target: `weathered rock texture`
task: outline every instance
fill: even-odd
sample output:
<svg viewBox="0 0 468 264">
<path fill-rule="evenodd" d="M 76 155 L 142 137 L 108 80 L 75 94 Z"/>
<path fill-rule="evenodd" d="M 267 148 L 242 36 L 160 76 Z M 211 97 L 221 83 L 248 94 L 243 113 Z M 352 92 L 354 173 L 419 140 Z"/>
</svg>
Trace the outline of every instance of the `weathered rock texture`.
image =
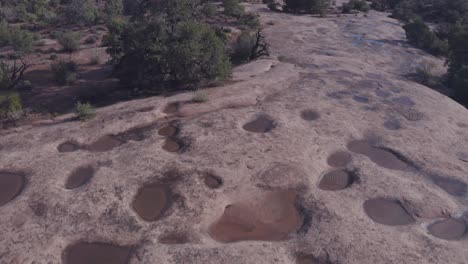
<svg viewBox="0 0 468 264">
<path fill-rule="evenodd" d="M 166 98 L 159 97 L 127 102 L 100 109 L 96 118 L 90 121 L 20 127 L 3 133 L 0 139 L 0 175 L 24 175 L 24 188 L 21 179 L 8 182 L 12 189 L 0 202 L 0 263 L 80 263 L 80 259 L 89 254 L 88 262 L 109 259 L 117 263 L 331 263 L 363 264 L 388 263 L 466 263 L 468 257 L 466 227 L 468 168 L 464 153 L 468 153 L 468 111 L 450 99 L 405 77 L 421 60 L 430 60 L 441 66 L 444 62 L 406 44 L 401 26 L 384 14 L 371 12 L 368 16 L 314 17 L 267 12 L 264 5 L 252 5 L 248 8 L 259 12 L 272 48 L 272 58 L 259 60 L 235 69 L 232 84 L 208 90 L 209 101 L 201 104 L 188 103 L 193 95 L 188 93 Z M 352 175 L 352 184 L 337 182 L 339 188 L 319 189 L 319 182 L 327 173 L 338 169 Z M 85 179 L 68 189 L 66 181 L 82 168 L 91 168 Z M 260 130 L 245 125 L 260 117 L 269 119 Z M 350 147 L 350 141 L 363 141 L 364 151 Z M 157 132 L 169 123 L 177 127 L 168 133 Z M 156 186 L 153 193 L 145 193 L 144 186 Z M 383 201 L 390 210 L 383 213 L 379 209 Z M 330 155 L 346 151 L 342 157 L 330 159 Z M 154 202 L 154 209 L 148 199 L 164 199 Z"/>
</svg>

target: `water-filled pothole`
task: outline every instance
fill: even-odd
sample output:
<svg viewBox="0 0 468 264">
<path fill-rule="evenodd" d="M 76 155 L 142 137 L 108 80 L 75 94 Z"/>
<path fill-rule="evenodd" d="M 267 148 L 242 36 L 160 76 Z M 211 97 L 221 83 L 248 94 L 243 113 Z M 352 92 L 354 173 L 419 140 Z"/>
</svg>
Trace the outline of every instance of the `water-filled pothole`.
<svg viewBox="0 0 468 264">
<path fill-rule="evenodd" d="M 354 182 L 355 178 L 353 174 L 347 171 L 343 170 L 335 170 L 325 174 L 320 181 L 318 187 L 323 190 L 332 191 L 342 190 L 347 188 Z"/>
<path fill-rule="evenodd" d="M 175 139 L 171 138 L 167 138 L 165 141 L 163 146 L 161 147 L 165 150 L 169 152 L 176 152 L 180 150 L 183 146 L 181 142 L 180 142 Z"/>
<path fill-rule="evenodd" d="M 70 141 L 66 141 L 66 142 L 60 144 L 57 149 L 60 152 L 72 152 L 76 151 L 80 149 L 80 145 L 74 142 Z"/>
<path fill-rule="evenodd" d="M 64 264 L 126 264 L 129 262 L 131 255 L 131 247 L 125 246 L 120 246 L 111 244 L 103 243 L 94 243 L 80 242 L 70 246 L 65 250 L 64 259 Z"/>
<path fill-rule="evenodd" d="M 138 192 L 133 201 L 132 206 L 135 211 L 143 220 L 148 221 L 156 221 L 162 218 L 171 205 L 173 200 L 171 189 L 168 185 L 160 184 L 149 184 L 139 189 Z"/>
<path fill-rule="evenodd" d="M 380 166 L 388 169 L 395 170 L 404 170 L 408 168 L 408 164 L 406 160 L 402 160 L 402 157 L 396 155 L 391 151 L 389 149 L 377 147 L 372 146 L 368 141 L 364 140 L 356 140 L 348 143 L 347 148 L 352 152 L 364 155 L 368 157 L 371 161 Z"/>
<path fill-rule="evenodd" d="M 451 195 L 460 197 L 465 195 L 467 193 L 468 185 L 460 180 L 452 178 L 440 176 L 436 175 L 429 176 L 435 185 L 436 185 Z"/>
<path fill-rule="evenodd" d="M 451 240 L 461 238 L 465 233 L 467 228 L 465 223 L 461 220 L 452 218 L 448 218 L 434 223 L 428 226 L 428 230 L 430 234 L 436 237 L 447 240 Z"/>
<path fill-rule="evenodd" d="M 223 179 L 220 177 L 216 175 L 209 173 L 207 173 L 204 177 L 204 182 L 207 187 L 211 189 L 216 189 L 222 186 L 223 184 Z"/>
<path fill-rule="evenodd" d="M 170 103 L 164 108 L 163 113 L 170 114 L 177 112 L 180 107 L 183 104 L 180 102 L 172 102 Z"/>
<path fill-rule="evenodd" d="M 12 200 L 19 195 L 22 191 L 25 185 L 25 175 L 21 173 L 17 173 L 4 171 L 0 171 L 0 207 L 6 204 Z"/>
<path fill-rule="evenodd" d="M 307 109 L 309 110 L 303 110 L 301 113 L 301 118 L 307 121 L 312 121 L 316 120 L 320 118 L 320 114 L 317 112 L 313 110 Z"/>
<path fill-rule="evenodd" d="M 339 151 L 332 153 L 327 159 L 327 164 L 333 167 L 344 167 L 349 164 L 352 160 L 351 154 L 349 152 L 343 151 Z"/>
<path fill-rule="evenodd" d="M 254 199 L 236 203 L 226 206 L 223 214 L 209 229 L 210 236 L 216 240 L 225 243 L 250 240 L 272 241 L 285 240 L 289 234 L 298 230 L 301 226 L 303 222 L 303 218 L 298 211 L 295 205 L 297 195 L 295 191 L 278 191 L 270 192 Z"/>
<path fill-rule="evenodd" d="M 265 133 L 270 132 L 274 127 L 275 129 L 275 124 L 273 120 L 265 115 L 262 115 L 257 117 L 243 126 L 243 129 L 249 132 L 258 133 Z"/>
<path fill-rule="evenodd" d="M 178 244 L 186 244 L 190 242 L 190 240 L 189 235 L 185 232 L 174 232 L 166 234 L 160 236 L 158 239 L 159 242 L 163 244 L 171 244 L 169 245 Z"/>
<path fill-rule="evenodd" d="M 159 129 L 158 132 L 159 135 L 167 137 L 171 137 L 176 135 L 178 131 L 178 128 L 176 126 L 169 124 L 168 124 Z"/>
<path fill-rule="evenodd" d="M 70 190 L 78 188 L 84 185 L 89 182 L 94 175 L 95 171 L 93 167 L 91 166 L 85 166 L 75 169 L 69 176 L 65 184 L 65 188 Z"/>
<path fill-rule="evenodd" d="M 86 149 L 92 152 L 105 152 L 113 149 L 121 145 L 122 143 L 117 136 L 113 135 L 105 135 L 86 147 Z"/>
<path fill-rule="evenodd" d="M 415 222 L 414 218 L 409 214 L 399 201 L 382 198 L 376 198 L 365 201 L 363 207 L 366 214 L 374 221 L 380 224 L 389 225 L 391 226 L 411 224 Z"/>
</svg>

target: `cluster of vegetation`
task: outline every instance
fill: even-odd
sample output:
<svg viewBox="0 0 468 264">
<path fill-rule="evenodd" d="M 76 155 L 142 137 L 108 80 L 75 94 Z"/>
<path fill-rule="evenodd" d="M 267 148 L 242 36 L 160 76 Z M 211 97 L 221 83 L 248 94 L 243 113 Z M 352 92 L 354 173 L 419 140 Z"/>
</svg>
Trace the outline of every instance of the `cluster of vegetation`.
<svg viewBox="0 0 468 264">
<path fill-rule="evenodd" d="M 93 118 L 95 115 L 95 110 L 93 106 L 89 103 L 85 103 L 77 102 L 75 106 L 75 112 L 76 116 L 79 120 L 84 121 Z"/>
<path fill-rule="evenodd" d="M 298 14 L 318 14 L 322 16 L 326 15 L 327 10 L 330 8 L 330 0 L 285 0 L 281 10 L 279 3 L 273 0 L 267 0 L 267 5 L 270 10 L 276 11 L 280 11 Z"/>
<path fill-rule="evenodd" d="M 448 69 L 447 82 L 448 86 L 454 90 L 455 94 L 453 98 L 468 106 L 468 3 L 464 0 L 372 0 L 371 7 L 379 11 L 391 11 L 391 16 L 405 23 L 404 29 L 405 29 L 408 41 L 414 45 L 436 56 L 443 56 L 447 58 Z M 418 75 L 423 77 L 421 83 L 427 83 L 429 70 L 423 66 Z M 428 26 L 429 23 L 435 26 Z"/>
<path fill-rule="evenodd" d="M 111 61 L 115 66 L 115 73 L 126 86 L 139 90 L 146 90 L 159 91 L 169 89 L 181 89 L 192 88 L 225 79 L 230 75 L 231 63 L 224 33 L 206 22 L 206 4 L 201 1 L 187 0 L 164 0 L 156 2 L 152 2 L 138 14 L 133 15 L 130 19 L 121 18 L 115 19 L 108 25 L 109 33 L 104 39 L 104 44 L 108 47 L 107 51 L 111 56 Z M 224 0 L 223 5 L 223 14 L 233 17 L 242 18 L 246 15 L 243 9 L 236 0 Z M 251 58 L 250 53 L 255 47 L 247 46 Z"/>
<path fill-rule="evenodd" d="M 351 0 L 347 3 L 344 3 L 342 6 L 342 12 L 347 14 L 352 13 L 353 10 L 365 12 L 367 12 L 371 9 L 369 5 L 366 0 Z"/>
</svg>

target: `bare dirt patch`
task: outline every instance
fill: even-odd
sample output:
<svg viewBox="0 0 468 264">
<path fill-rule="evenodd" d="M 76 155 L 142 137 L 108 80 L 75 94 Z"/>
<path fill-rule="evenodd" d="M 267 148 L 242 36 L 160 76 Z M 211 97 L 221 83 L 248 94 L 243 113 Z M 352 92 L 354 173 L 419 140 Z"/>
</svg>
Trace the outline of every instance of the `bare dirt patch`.
<svg viewBox="0 0 468 264">
<path fill-rule="evenodd" d="M 289 234 L 299 229 L 303 221 L 302 217 L 296 208 L 295 203 L 297 195 L 295 191 L 277 191 L 275 192 L 270 192 L 263 197 L 254 201 L 239 202 L 227 206 L 221 218 L 212 225 L 209 230 L 210 235 L 217 241 L 226 243 L 240 241 L 251 240 L 274 241 L 282 240 L 286 239 Z"/>
</svg>

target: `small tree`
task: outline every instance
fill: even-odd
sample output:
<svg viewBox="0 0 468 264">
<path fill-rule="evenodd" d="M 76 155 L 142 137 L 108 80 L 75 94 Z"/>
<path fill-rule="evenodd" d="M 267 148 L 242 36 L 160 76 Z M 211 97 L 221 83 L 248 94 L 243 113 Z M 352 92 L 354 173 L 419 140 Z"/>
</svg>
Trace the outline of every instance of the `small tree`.
<svg viewBox="0 0 468 264">
<path fill-rule="evenodd" d="M 242 63 L 247 61 L 254 60 L 262 56 L 269 56 L 269 45 L 266 43 L 265 38 L 259 29 L 256 34 L 254 34 L 247 32 L 243 32 L 238 38 L 234 46 L 233 51 L 231 55 L 232 61 L 236 64 Z"/>
<path fill-rule="evenodd" d="M 238 0 L 223 0 L 224 13 L 227 15 L 237 17 L 241 17 L 244 13 L 244 7 L 240 5 Z"/>
<path fill-rule="evenodd" d="M 408 42 L 435 55 L 443 55 L 447 54 L 448 50 L 448 44 L 442 40 L 438 38 L 422 20 L 418 18 L 403 27 L 405 29 Z"/>
<path fill-rule="evenodd" d="M 330 6 L 330 1 L 328 0 L 285 0 L 285 4 L 283 8 L 283 10 L 287 12 L 298 13 L 307 13 L 325 15 L 327 10 Z"/>
<path fill-rule="evenodd" d="M 98 22 L 99 16 L 98 10 L 96 6 L 95 1 L 91 0 L 70 0 L 68 4 L 65 8 L 65 13 L 66 17 L 69 22 L 74 24 L 76 23 L 80 23 L 88 25 L 90 24 L 94 24 Z"/>
<path fill-rule="evenodd" d="M 449 44 L 450 50 L 448 60 L 449 69 L 448 70 L 448 81 L 449 85 L 455 92 L 456 99 L 460 101 L 465 104 L 468 104 L 468 25 L 463 26 L 459 24 L 457 24 L 452 31 L 449 38 Z"/>
<path fill-rule="evenodd" d="M 24 72 L 31 66 L 25 62 L 24 59 L 20 57 L 21 58 L 17 59 L 12 63 L 7 63 L 1 60 L 0 61 L 0 91 L 13 90 L 19 83 L 23 78 Z"/>
<path fill-rule="evenodd" d="M 64 51 L 67 52 L 72 53 L 78 50 L 80 46 L 80 37 L 79 33 L 71 32 L 67 32 L 60 37 L 58 41 L 62 46 Z"/>
</svg>

